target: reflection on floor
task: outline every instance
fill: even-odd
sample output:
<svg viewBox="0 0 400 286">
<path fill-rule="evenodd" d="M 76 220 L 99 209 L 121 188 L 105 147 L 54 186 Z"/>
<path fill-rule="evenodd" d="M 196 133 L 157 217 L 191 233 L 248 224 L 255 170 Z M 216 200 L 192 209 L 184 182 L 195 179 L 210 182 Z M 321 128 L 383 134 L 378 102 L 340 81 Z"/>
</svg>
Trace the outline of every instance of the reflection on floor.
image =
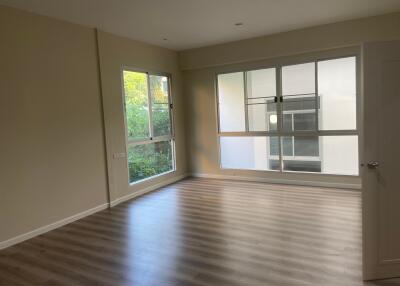
<svg viewBox="0 0 400 286">
<path fill-rule="evenodd" d="M 361 214 L 360 193 L 356 191 L 202 179 L 187 179 L 118 206 L 110 210 L 103 211 L 0 252 L 0 285 L 147 285 L 163 286 L 174 285 L 263 285 L 291 286 L 314 285 L 334 286 L 347 285 L 372 285 L 389 286 L 400 285 L 396 280 L 363 284 L 361 277 Z"/>
</svg>

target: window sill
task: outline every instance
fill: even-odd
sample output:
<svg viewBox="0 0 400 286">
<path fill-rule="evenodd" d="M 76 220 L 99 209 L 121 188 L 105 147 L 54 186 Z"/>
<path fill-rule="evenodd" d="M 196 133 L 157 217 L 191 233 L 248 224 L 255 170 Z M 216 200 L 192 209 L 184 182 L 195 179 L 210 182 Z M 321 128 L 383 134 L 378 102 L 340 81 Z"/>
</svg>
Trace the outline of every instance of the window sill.
<svg viewBox="0 0 400 286">
<path fill-rule="evenodd" d="M 131 182 L 130 181 L 129 186 L 133 186 L 143 184 L 141 183 L 147 182 L 152 180 L 169 174 L 177 172 L 176 171 L 176 169 L 175 169 L 162 173 L 146 178 L 137 181 Z"/>
</svg>

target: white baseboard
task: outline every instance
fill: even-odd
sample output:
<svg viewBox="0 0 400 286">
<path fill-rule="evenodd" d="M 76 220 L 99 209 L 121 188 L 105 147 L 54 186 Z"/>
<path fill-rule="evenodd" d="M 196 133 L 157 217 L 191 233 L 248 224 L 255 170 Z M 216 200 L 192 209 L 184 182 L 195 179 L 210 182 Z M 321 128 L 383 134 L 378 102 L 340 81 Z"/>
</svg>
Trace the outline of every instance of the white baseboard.
<svg viewBox="0 0 400 286">
<path fill-rule="evenodd" d="M 121 203 L 132 199 L 145 194 L 173 183 L 181 180 L 189 176 L 189 174 L 184 174 L 182 175 L 176 176 L 163 181 L 154 185 L 152 185 L 140 190 L 124 196 L 116 199 L 110 202 L 110 207 L 113 207 Z"/>
<path fill-rule="evenodd" d="M 198 173 L 193 173 L 191 174 L 185 174 L 171 178 L 133 193 L 119 198 L 111 202 L 110 204 L 103 204 L 93 208 L 74 215 L 45 226 L 38 228 L 34 230 L 7 240 L 0 242 L 0 250 L 24 241 L 60 227 L 85 217 L 108 208 L 109 205 L 112 207 L 126 201 L 150 192 L 183 179 L 189 176 L 205 178 L 234 180 L 258 182 L 281 184 L 298 185 L 308 186 L 327 187 L 350 189 L 361 189 L 359 184 L 340 183 L 332 182 L 311 181 L 280 179 L 253 177 L 246 177 L 227 175 L 208 174 Z"/>
<path fill-rule="evenodd" d="M 246 177 L 227 175 L 210 174 L 198 173 L 192 173 L 191 176 L 196 177 L 205 178 L 220 179 L 233 180 L 244 181 L 259 182 L 277 184 L 297 185 L 304 186 L 325 187 L 347 189 L 354 189 L 358 190 L 362 188 L 360 184 L 343 183 L 334 182 L 312 181 L 297 180 L 285 179 L 281 179 L 258 177 Z"/>
<path fill-rule="evenodd" d="M 177 176 L 163 181 L 157 184 L 150 186 L 139 191 L 125 196 L 117 199 L 110 203 L 103 204 L 93 208 L 74 215 L 50 224 L 36 229 L 32 231 L 25 233 L 4 241 L 0 241 L 0 250 L 22 242 L 29 239 L 60 227 L 100 211 L 117 205 L 118 204 L 131 199 L 165 186 L 183 179 L 190 175 L 185 174 L 183 175 Z"/>
<path fill-rule="evenodd" d="M 106 203 L 74 215 L 58 221 L 45 226 L 41 227 L 29 232 L 25 233 L 4 241 L 0 241 L 0 250 L 6 248 L 24 241 L 29 239 L 60 227 L 80 219 L 100 211 L 108 208 L 109 204 Z"/>
</svg>

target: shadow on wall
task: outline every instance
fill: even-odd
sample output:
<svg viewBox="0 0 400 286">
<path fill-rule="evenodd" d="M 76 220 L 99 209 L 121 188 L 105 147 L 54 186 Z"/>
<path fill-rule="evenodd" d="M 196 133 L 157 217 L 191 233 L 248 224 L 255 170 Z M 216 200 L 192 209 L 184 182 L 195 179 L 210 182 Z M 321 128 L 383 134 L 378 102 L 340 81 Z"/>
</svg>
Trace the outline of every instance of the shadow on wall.
<svg viewBox="0 0 400 286">
<path fill-rule="evenodd" d="M 197 162 L 190 162 L 191 170 L 194 171 L 198 171 L 202 169 L 204 164 L 211 165 L 213 162 L 218 161 L 218 153 L 213 152 L 213 150 L 218 150 L 216 138 L 217 129 L 215 115 L 215 103 L 214 90 L 212 85 L 210 86 L 201 84 L 198 86 L 194 85 L 189 87 L 186 93 L 191 95 L 190 104 L 187 109 L 189 113 L 188 119 L 187 134 L 190 134 L 188 145 L 193 147 L 189 150 L 190 154 L 196 154 Z M 214 82 L 207 73 L 204 74 L 208 77 L 202 82 Z M 204 122 L 211 122 L 215 125 L 212 127 L 200 124 L 198 124 Z M 201 144 L 204 140 L 205 137 L 208 141 L 208 145 Z M 190 159 L 192 156 L 188 156 Z M 214 168 L 219 166 L 213 166 Z"/>
</svg>

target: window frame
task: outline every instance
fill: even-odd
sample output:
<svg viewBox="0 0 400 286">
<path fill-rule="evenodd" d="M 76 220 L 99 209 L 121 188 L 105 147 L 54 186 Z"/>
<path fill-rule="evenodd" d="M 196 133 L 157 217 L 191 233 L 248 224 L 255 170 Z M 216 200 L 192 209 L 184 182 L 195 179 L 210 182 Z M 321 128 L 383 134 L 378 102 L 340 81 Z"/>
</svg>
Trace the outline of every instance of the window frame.
<svg viewBox="0 0 400 286">
<path fill-rule="evenodd" d="M 356 136 L 360 138 L 362 136 L 362 112 L 361 107 L 362 103 L 361 94 L 361 56 L 359 47 L 349 47 L 336 50 L 321 52 L 317 52 L 300 56 L 293 56 L 278 58 L 266 61 L 271 63 L 261 64 L 250 64 L 244 68 L 222 68 L 221 71 L 216 71 L 214 75 L 215 83 L 215 104 L 216 108 L 217 140 L 219 155 L 219 166 L 221 170 L 243 170 L 239 169 L 224 168 L 221 163 L 221 152 L 220 137 L 250 137 L 254 136 L 271 137 L 275 136 L 279 138 L 279 156 L 280 166 L 279 170 L 259 170 L 265 172 L 296 173 L 301 173 L 330 176 L 347 177 L 360 177 L 361 173 L 360 166 L 358 169 L 358 175 L 338 174 L 332 174 L 319 172 L 295 171 L 288 171 L 283 169 L 283 160 L 285 159 L 282 153 L 282 138 L 292 136 L 318 136 L 318 138 L 325 136 Z M 282 130 L 283 119 L 283 111 L 281 107 L 281 99 L 288 96 L 282 96 L 282 68 L 287 66 L 310 63 L 314 63 L 315 67 L 315 91 L 316 103 L 318 103 L 318 62 L 346 58 L 355 57 L 356 85 L 356 128 L 345 130 L 319 130 L 319 104 L 315 104 L 316 124 L 316 129 L 311 131 L 294 131 L 288 132 Z M 276 75 L 276 84 L 277 108 L 276 112 L 278 118 L 277 130 L 257 131 L 250 131 L 246 128 L 246 131 L 238 132 L 220 132 L 220 126 L 219 97 L 218 82 L 218 76 L 222 74 L 227 74 L 237 72 L 242 72 L 244 78 L 247 78 L 246 73 L 257 70 L 269 69 L 275 67 Z M 360 139 L 358 141 L 358 167 L 362 159 L 362 147 Z M 247 87 L 245 81 L 243 89 L 246 93 Z M 322 151 L 317 159 L 322 160 Z M 244 102 L 246 107 L 246 96 L 245 94 Z M 320 150 L 322 150 L 321 142 L 320 145 Z M 245 122 L 246 127 L 249 123 Z M 247 114 L 245 117 L 247 122 Z"/>
<path fill-rule="evenodd" d="M 177 167 L 176 164 L 176 148 L 175 135 L 174 112 L 174 108 L 172 92 L 172 75 L 169 73 L 137 68 L 133 68 L 129 66 L 122 65 L 120 69 L 120 74 L 122 94 L 122 103 L 125 138 L 125 146 L 126 162 L 128 177 L 128 182 L 129 186 L 136 185 L 167 174 L 176 172 Z M 147 84 L 149 131 L 149 137 L 144 139 L 143 138 L 137 139 L 129 139 L 128 130 L 126 108 L 126 100 L 124 80 L 124 71 L 146 74 Z M 132 182 L 130 182 L 128 155 L 129 147 L 134 146 L 150 144 L 159 142 L 170 142 L 171 148 L 172 169 L 168 171 Z M 155 76 L 162 76 L 167 78 L 168 82 L 168 101 L 170 129 L 170 135 L 154 136 L 154 127 L 152 115 L 152 98 L 150 86 L 150 75 Z"/>
</svg>

